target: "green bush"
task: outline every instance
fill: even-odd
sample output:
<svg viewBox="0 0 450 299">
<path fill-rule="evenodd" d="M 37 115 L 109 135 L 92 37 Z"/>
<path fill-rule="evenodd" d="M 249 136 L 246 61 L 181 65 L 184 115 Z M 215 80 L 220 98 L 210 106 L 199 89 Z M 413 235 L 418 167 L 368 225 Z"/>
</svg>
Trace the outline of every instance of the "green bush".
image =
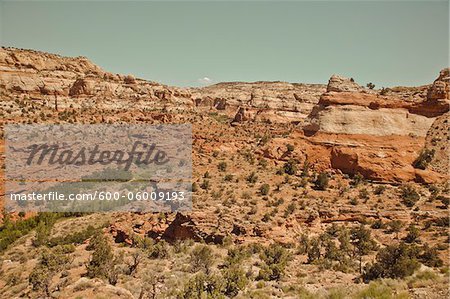
<svg viewBox="0 0 450 299">
<path fill-rule="evenodd" d="M 53 277 L 58 273 L 65 269 L 69 265 L 72 260 L 66 247 L 58 246 L 50 250 L 45 247 L 40 256 L 39 260 L 37 264 L 31 272 L 29 276 L 29 281 L 34 291 L 42 292 L 48 297 L 50 294 L 50 287 Z"/>
<path fill-rule="evenodd" d="M 206 245 L 196 245 L 191 252 L 190 256 L 190 260 L 191 270 L 194 272 L 200 271 L 204 271 L 207 275 L 209 272 L 211 267 L 214 263 L 214 255 L 212 249 Z"/>
<path fill-rule="evenodd" d="M 366 281 L 381 278 L 403 278 L 412 275 L 419 266 L 419 263 L 417 259 L 418 251 L 417 247 L 406 244 L 402 242 L 402 243 L 387 246 L 379 251 L 376 257 L 376 262 L 367 266 L 363 275 L 363 277 Z"/>
<path fill-rule="evenodd" d="M 374 192 L 375 195 L 379 195 L 383 194 L 386 189 L 386 187 L 382 185 L 380 185 L 376 187 L 373 192 Z"/>
<path fill-rule="evenodd" d="M 410 298 L 407 292 L 398 292 L 389 286 L 378 281 L 372 282 L 360 292 L 356 294 L 355 299 L 405 299 Z"/>
<path fill-rule="evenodd" d="M 291 159 L 285 163 L 283 167 L 284 174 L 285 173 L 289 175 L 295 175 L 298 170 L 298 166 L 296 161 L 292 159 Z"/>
<path fill-rule="evenodd" d="M 154 243 L 147 249 L 148 255 L 149 258 L 154 259 L 162 259 L 170 257 L 170 249 L 169 245 L 166 241 L 162 240 L 160 242 Z"/>
<path fill-rule="evenodd" d="M 200 186 L 201 188 L 205 190 L 209 190 L 210 188 L 210 181 L 205 179 Z"/>
<path fill-rule="evenodd" d="M 372 251 L 377 249 L 377 246 L 371 235 L 371 230 L 367 229 L 362 224 L 358 227 L 352 228 L 350 232 L 350 243 L 354 246 L 356 255 L 359 257 L 360 272 L 362 272 L 362 257 L 368 254 Z"/>
<path fill-rule="evenodd" d="M 227 163 L 223 161 L 219 163 L 218 166 L 219 171 L 224 172 L 226 171 L 227 167 Z"/>
<path fill-rule="evenodd" d="M 314 183 L 315 188 L 318 190 L 326 190 L 328 186 L 329 180 L 327 173 L 323 172 L 321 172 L 318 176 Z"/>
<path fill-rule="evenodd" d="M 77 232 L 67 235 L 50 239 L 47 241 L 48 246 L 53 247 L 58 245 L 75 244 L 81 244 L 94 235 L 98 231 L 91 225 L 88 226 L 88 227 L 78 232 Z"/>
<path fill-rule="evenodd" d="M 411 207 L 415 205 L 416 203 L 420 198 L 420 196 L 414 187 L 414 186 L 413 186 L 409 184 L 401 186 L 400 191 L 400 195 L 402 199 L 402 201 L 407 207 Z"/>
<path fill-rule="evenodd" d="M 115 256 L 112 248 L 106 236 L 103 233 L 99 232 L 90 240 L 90 247 L 94 250 L 92 254 L 89 262 L 86 266 L 87 270 L 87 275 L 90 279 L 95 277 L 100 278 L 107 279 L 110 284 L 114 285 L 117 283 L 118 275 L 118 271 L 117 266 L 122 256 Z"/>
<path fill-rule="evenodd" d="M 430 248 L 426 243 L 422 248 L 421 253 L 419 256 L 419 260 L 424 264 L 430 267 L 440 267 L 443 265 L 443 261 L 440 258 L 436 249 L 437 248 Z"/>
<path fill-rule="evenodd" d="M 230 297 L 235 297 L 239 292 L 239 291 L 243 290 L 248 283 L 248 280 L 243 269 L 238 266 L 231 266 L 233 267 L 225 268 L 222 272 L 224 283 L 224 294 Z"/>
<path fill-rule="evenodd" d="M 213 299 L 226 298 L 223 294 L 224 290 L 224 282 L 222 278 L 216 275 L 207 275 L 202 272 L 200 272 L 188 280 L 184 285 L 182 289 L 176 296 L 177 299 L 203 299 L 207 298 L 209 299 Z"/>
<path fill-rule="evenodd" d="M 370 82 L 366 84 L 366 87 L 372 90 L 373 89 L 375 88 L 375 84 L 374 84 L 371 82 Z"/>
<path fill-rule="evenodd" d="M 256 182 L 258 179 L 258 177 L 255 172 L 252 172 L 246 179 L 248 183 L 252 184 L 256 183 Z"/>
<path fill-rule="evenodd" d="M 405 238 L 405 242 L 408 243 L 414 243 L 419 238 L 420 234 L 420 230 L 414 225 L 410 225 L 408 229 L 408 233 L 406 237 Z"/>
<path fill-rule="evenodd" d="M 354 186 L 358 186 L 360 184 L 364 182 L 364 176 L 363 176 L 359 173 L 357 173 L 353 175 L 351 184 Z"/>
<path fill-rule="evenodd" d="M 263 184 L 262 186 L 261 184 L 260 191 L 261 195 L 267 195 L 269 193 L 270 189 L 270 185 L 268 184 Z"/>
<path fill-rule="evenodd" d="M 250 257 L 250 253 L 249 248 L 245 248 L 244 246 L 240 246 L 228 249 L 227 255 L 225 258 L 224 266 L 229 267 L 242 264 L 241 263 L 241 262 Z"/>
<path fill-rule="evenodd" d="M 290 259 L 290 254 L 285 248 L 278 244 L 271 244 L 262 251 L 260 257 L 264 263 L 258 275 L 258 279 L 263 280 L 276 280 L 280 279 L 284 272 L 288 262 Z"/>
<path fill-rule="evenodd" d="M 58 218 L 65 217 L 69 217 L 73 214 L 67 213 L 40 213 L 36 216 L 25 219 L 20 219 L 15 221 L 11 221 L 10 217 L 6 211 L 3 211 L 3 224 L 0 228 L 0 252 L 4 250 L 11 244 L 21 237 L 27 234 L 34 229 L 41 223 L 42 228 L 41 228 L 43 232 L 51 228 Z M 38 238 L 45 237 L 45 234 L 43 234 Z M 45 241 L 41 239 L 37 242 Z"/>
</svg>

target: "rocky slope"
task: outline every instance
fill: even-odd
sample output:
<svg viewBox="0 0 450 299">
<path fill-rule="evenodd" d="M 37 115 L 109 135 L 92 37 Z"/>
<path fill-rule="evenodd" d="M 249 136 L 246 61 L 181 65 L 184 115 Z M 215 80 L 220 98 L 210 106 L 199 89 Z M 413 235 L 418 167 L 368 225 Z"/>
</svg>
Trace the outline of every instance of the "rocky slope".
<svg viewBox="0 0 450 299">
<path fill-rule="evenodd" d="M 119 75 L 106 72 L 84 57 L 72 58 L 30 50 L 22 50 L 11 48 L 1 48 L 0 53 L 0 89 L 3 95 L 13 97 L 20 100 L 30 100 L 47 105 L 53 105 L 57 102 L 59 108 L 63 108 L 96 105 L 97 109 L 104 107 L 110 109 L 125 107 L 133 105 L 147 107 L 146 103 L 151 103 L 153 107 L 165 105 L 188 107 L 192 105 L 190 93 L 184 89 L 170 87 L 156 83 L 138 79 L 131 75 Z"/>
<path fill-rule="evenodd" d="M 11 215 L 21 225 L 0 230 L 0 235 L 11 229 L 10 239 L 0 237 L 0 277 L 0 298 L 68 298 L 102 296 L 116 298 L 175 298 L 174 293 L 189 288 L 189 282 L 199 274 L 191 269 L 191 262 L 198 246 L 212 249 L 210 272 L 228 282 L 231 276 L 224 272 L 235 250 L 246 255 L 238 263 L 249 282 L 236 298 L 330 298 L 336 296 L 335 290 L 343 291 L 339 298 L 363 298 L 358 292 L 369 286 L 359 283 L 361 277 L 352 242 L 349 251 L 335 241 L 349 240 L 348 229 L 366 227 L 379 248 L 398 244 L 410 234 L 409 225 L 415 225 L 419 231 L 415 246 L 425 249 L 444 260 L 444 268 L 437 264 L 419 269 L 415 272 L 434 279 L 411 277 L 397 282 L 402 286 L 386 292 L 408 294 L 413 298 L 448 298 L 448 228 L 448 186 L 443 183 L 448 176 L 448 70 L 443 70 L 433 85 L 372 90 L 360 86 L 352 80 L 332 75 L 328 86 L 278 82 L 222 83 L 202 88 L 176 88 L 126 76 L 107 73 L 84 58 L 67 58 L 35 51 L 5 48 L 0 51 L 0 123 L 130 123 L 153 124 L 188 122 L 193 124 L 193 211 L 189 213 L 95 213 L 64 218 L 44 229 L 37 228 L 32 215 Z M 118 261 L 111 280 L 87 277 L 86 267 L 92 259 L 92 235 L 84 233 L 90 226 L 98 228 L 107 238 Z M 291 256 L 281 279 L 265 281 L 256 277 L 264 271 L 263 248 L 274 242 L 283 244 Z M 49 273 L 37 267 L 46 259 L 38 257 L 59 248 L 35 240 L 42 236 L 53 242 L 69 245 L 65 254 L 69 259 L 63 270 Z M 304 246 L 315 249 L 314 240 L 325 240 L 332 236 L 333 242 L 320 245 L 318 259 L 310 262 L 310 252 L 300 251 L 305 235 L 311 241 Z M 434 152 L 419 169 L 416 161 L 426 149 Z M 367 266 L 374 261 L 377 250 L 361 258 L 362 265 Z M 139 255 L 141 263 L 130 273 L 130 267 Z M 330 259 L 323 252 L 340 249 Z M 48 274 L 41 282 L 33 273 Z M 319 178 L 327 177 L 327 184 L 322 186 Z M 4 184 L 0 184 L 0 194 L 4 195 Z M 0 142 L 0 152 L 4 153 L 4 144 Z M 1 155 L 0 166 L 5 165 Z"/>
</svg>

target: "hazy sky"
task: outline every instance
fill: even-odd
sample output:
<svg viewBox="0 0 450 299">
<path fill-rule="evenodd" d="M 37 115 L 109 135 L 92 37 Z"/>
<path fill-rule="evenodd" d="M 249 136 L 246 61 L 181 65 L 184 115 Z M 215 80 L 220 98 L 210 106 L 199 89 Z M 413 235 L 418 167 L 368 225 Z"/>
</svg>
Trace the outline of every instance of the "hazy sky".
<svg viewBox="0 0 450 299">
<path fill-rule="evenodd" d="M 418 85 L 431 83 L 437 76 L 440 69 L 448 66 L 449 52 L 449 1 L 401 1 L 397 2 L 367 1 L 362 2 L 326 1 L 313 2 L 299 1 L 282 2 L 278 1 L 229 1 L 225 2 L 209 1 L 196 2 L 188 1 L 135 1 L 100 1 L 92 2 L 70 1 L 1 1 L 1 45 L 35 49 L 70 56 L 85 56 L 108 71 L 126 74 L 131 73 L 139 77 L 172 85 L 189 86 L 208 83 L 208 77 L 212 82 L 274 80 L 294 82 L 323 83 L 334 73 L 352 77 L 362 85 L 372 80 L 378 87 L 398 85 Z"/>
</svg>

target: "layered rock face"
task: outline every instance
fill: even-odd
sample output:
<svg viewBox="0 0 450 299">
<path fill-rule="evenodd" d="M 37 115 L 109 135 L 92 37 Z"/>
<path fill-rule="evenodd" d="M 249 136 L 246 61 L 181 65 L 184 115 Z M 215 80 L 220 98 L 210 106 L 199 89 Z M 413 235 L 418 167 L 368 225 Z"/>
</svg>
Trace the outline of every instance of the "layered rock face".
<svg viewBox="0 0 450 299">
<path fill-rule="evenodd" d="M 252 83 L 238 82 L 231 82 L 227 83 L 220 83 L 203 88 L 191 89 L 191 92 L 199 107 L 217 107 L 219 102 L 223 110 L 229 111 L 234 117 L 234 122 L 257 121 L 268 121 L 280 123 L 296 122 L 300 122 L 304 120 L 318 102 L 321 94 L 326 91 L 326 86 L 321 84 L 305 84 L 281 82 L 256 82 Z"/>
<path fill-rule="evenodd" d="M 447 121 L 449 108 L 449 69 L 443 69 L 432 85 L 416 87 L 398 87 L 379 90 L 373 90 L 362 87 L 350 79 L 335 75 L 330 78 L 328 85 L 278 82 L 230 83 L 221 83 L 201 88 L 177 88 L 143 80 L 130 75 L 119 75 L 106 72 L 84 57 L 70 58 L 36 51 L 2 48 L 0 52 L 0 93 L 2 97 L 1 107 L 9 111 L 6 117 L 23 117 L 23 103 L 31 103 L 33 111 L 38 106 L 50 108 L 70 109 L 91 108 L 99 110 L 122 111 L 135 115 L 139 111 L 138 121 L 155 120 L 159 122 L 172 122 L 177 113 L 167 114 L 171 111 L 200 114 L 213 111 L 228 117 L 232 124 L 260 122 L 262 127 L 269 123 L 294 124 L 304 132 L 301 142 L 313 146 L 304 146 L 304 156 L 315 156 L 320 153 L 317 162 L 321 167 L 331 167 L 350 174 L 361 173 L 367 178 L 379 181 L 396 182 L 412 180 L 423 181 L 441 180 L 448 169 L 443 161 L 445 156 L 447 137 L 440 133 L 448 131 Z M 426 170 L 415 169 L 412 165 L 425 147 L 434 149 L 436 157 Z M 150 111 L 160 111 L 159 115 L 148 115 Z M 308 148 L 312 148 L 312 152 L 308 154 Z"/>
<path fill-rule="evenodd" d="M 130 75 L 125 76 L 106 72 L 84 57 L 72 58 L 30 50 L 20 50 L 12 48 L 1 48 L 0 53 L 0 88 L 3 94 L 22 99 L 41 100 L 45 102 L 57 99 L 60 107 L 81 105 L 79 100 L 87 99 L 96 101 L 96 105 L 106 109 L 125 107 L 132 102 L 142 101 L 157 104 L 164 102 L 179 106 L 193 106 L 190 94 L 187 90 L 179 88 L 173 88 L 153 82 L 137 79 Z M 102 101 L 111 101 L 115 104 L 108 103 L 102 107 Z M 83 101 L 86 106 L 90 101 Z"/>
<path fill-rule="evenodd" d="M 101 109 L 151 109 L 166 108 L 208 110 L 220 111 L 232 117 L 243 112 L 239 108 L 244 108 L 251 112 L 252 117 L 248 119 L 237 116 L 236 121 L 249 121 L 300 122 L 309 114 L 321 95 L 326 89 L 326 85 L 316 84 L 302 84 L 281 82 L 229 83 L 221 83 L 202 88 L 182 88 L 172 87 L 136 78 L 131 75 L 122 75 L 109 73 L 94 64 L 84 57 L 71 58 L 32 50 L 22 50 L 11 48 L 0 48 L 0 91 L 5 96 L 16 99 L 40 101 L 47 105 L 51 105 L 56 100 L 60 108 L 75 107 L 95 107 Z"/>
<path fill-rule="evenodd" d="M 416 97 L 404 99 L 406 88 L 396 88 L 402 97 L 396 95 L 395 89 L 391 89 L 388 96 L 386 91 L 378 92 L 357 86 L 352 80 L 334 76 L 330 79 L 327 89 L 308 117 L 307 124 L 303 127 L 305 135 L 322 142 L 327 135 L 336 142 L 332 145 L 330 159 L 331 167 L 338 169 L 345 173 L 352 174 L 360 173 L 370 180 L 396 182 L 415 180 L 423 182 L 444 179 L 439 174 L 415 169 L 412 165 L 420 153 L 425 142 L 425 137 L 430 134 L 429 130 L 438 115 L 442 115 L 448 111 L 448 70 L 443 70 L 439 77 L 426 93 L 420 88 L 415 92 Z"/>
</svg>

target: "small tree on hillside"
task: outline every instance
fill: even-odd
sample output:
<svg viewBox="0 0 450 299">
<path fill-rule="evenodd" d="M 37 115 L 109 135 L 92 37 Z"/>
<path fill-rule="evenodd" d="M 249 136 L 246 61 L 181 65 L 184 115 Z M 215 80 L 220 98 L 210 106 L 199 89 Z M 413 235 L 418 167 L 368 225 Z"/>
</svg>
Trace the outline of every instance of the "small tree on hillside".
<svg viewBox="0 0 450 299">
<path fill-rule="evenodd" d="M 319 190 L 326 190 L 327 186 L 328 188 L 329 179 L 327 173 L 323 172 L 321 172 L 318 176 L 314 183 L 316 189 Z"/>
<path fill-rule="evenodd" d="M 89 247 L 94 250 L 90 260 L 86 267 L 87 267 L 87 276 L 90 278 L 98 277 L 99 278 L 103 278 L 108 280 L 110 284 L 114 285 L 117 283 L 118 275 L 118 271 L 116 266 L 119 262 L 120 256 L 115 256 L 106 236 L 99 232 L 92 238 Z"/>
<path fill-rule="evenodd" d="M 360 273 L 362 273 L 362 260 L 363 256 L 368 254 L 377 248 L 376 242 L 372 238 L 370 230 L 365 228 L 362 224 L 360 226 L 351 230 L 350 239 L 352 244 L 354 248 L 355 255 L 359 257 L 359 263 Z"/>
<path fill-rule="evenodd" d="M 289 175 L 295 175 L 298 169 L 297 162 L 295 160 L 291 159 L 285 163 L 283 167 L 284 172 Z"/>
</svg>

